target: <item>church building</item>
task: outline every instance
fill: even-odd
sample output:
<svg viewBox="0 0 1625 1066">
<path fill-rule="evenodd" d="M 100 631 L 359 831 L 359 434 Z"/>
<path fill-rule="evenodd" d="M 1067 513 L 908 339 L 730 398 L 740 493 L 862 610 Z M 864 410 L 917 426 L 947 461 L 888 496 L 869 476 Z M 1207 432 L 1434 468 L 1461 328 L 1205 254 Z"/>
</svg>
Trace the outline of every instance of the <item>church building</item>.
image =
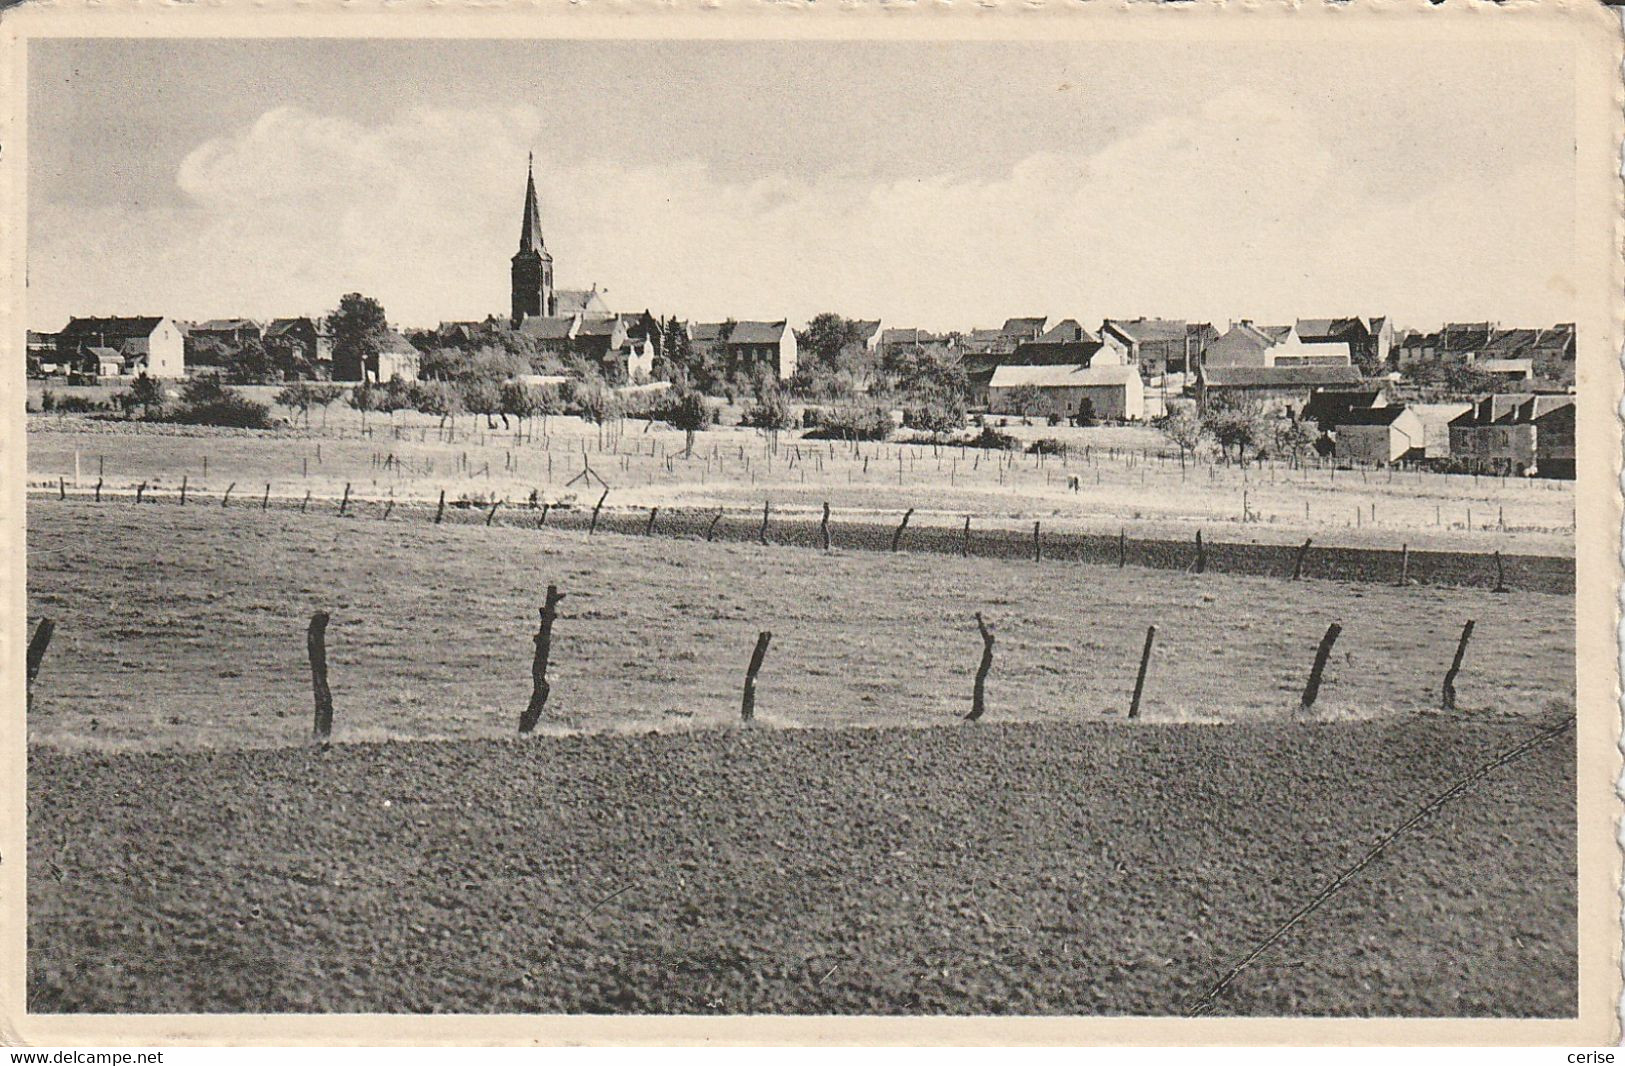
<svg viewBox="0 0 1625 1066">
<path fill-rule="evenodd" d="M 527 317 L 551 317 L 558 314 L 557 297 L 554 288 L 552 255 L 546 250 L 540 224 L 538 201 L 534 180 L 533 157 L 528 168 L 524 212 L 518 252 L 511 259 L 512 326 L 517 329 Z"/>
</svg>

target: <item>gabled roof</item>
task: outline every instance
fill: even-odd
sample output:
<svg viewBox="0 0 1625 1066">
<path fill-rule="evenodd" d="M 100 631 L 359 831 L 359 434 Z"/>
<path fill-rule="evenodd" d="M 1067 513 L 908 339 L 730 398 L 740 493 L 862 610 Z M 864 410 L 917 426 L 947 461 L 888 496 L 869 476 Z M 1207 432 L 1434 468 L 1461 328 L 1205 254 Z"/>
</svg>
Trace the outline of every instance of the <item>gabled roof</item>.
<svg viewBox="0 0 1625 1066">
<path fill-rule="evenodd" d="M 702 323 L 696 322 L 690 324 L 689 329 L 690 340 L 697 343 L 711 343 L 719 341 L 722 329 L 725 323 Z"/>
<path fill-rule="evenodd" d="M 1169 320 L 1150 318 L 1138 318 L 1134 319 L 1105 319 L 1103 325 L 1103 330 L 1108 327 L 1122 335 L 1138 343 L 1177 340 L 1183 342 L 1187 334 L 1187 324 L 1185 320 Z"/>
<path fill-rule="evenodd" d="M 71 337 L 103 334 L 125 337 L 149 337 L 163 320 L 165 316 L 111 316 L 107 317 L 76 317 L 71 319 L 62 331 L 62 336 Z"/>
<path fill-rule="evenodd" d="M 881 320 L 853 320 L 852 324 L 854 333 L 857 339 L 867 344 L 876 334 L 880 330 Z"/>
<path fill-rule="evenodd" d="M 1043 344 L 1074 344 L 1082 342 L 1098 342 L 1098 338 L 1074 319 L 1069 318 L 1057 323 L 1030 343 Z"/>
<path fill-rule="evenodd" d="M 1254 326 L 1248 325 L 1274 343 L 1279 343 L 1285 340 L 1293 331 L 1293 326 Z"/>
<path fill-rule="evenodd" d="M 1016 317 L 1008 318 L 999 332 L 1004 337 L 1025 336 L 1035 336 L 1043 331 L 1048 320 L 1047 315 L 1042 316 Z"/>
<path fill-rule="evenodd" d="M 1339 417 L 1338 422 L 1340 428 L 1344 426 L 1387 426 L 1392 424 L 1408 410 L 1404 405 L 1397 405 L 1382 407 L 1371 407 L 1351 409 Z"/>
<path fill-rule="evenodd" d="M 1301 318 L 1296 321 L 1296 329 L 1299 339 L 1306 343 L 1322 343 L 1348 340 L 1366 332 L 1364 325 L 1358 317 L 1344 317 L 1342 318 Z"/>
<path fill-rule="evenodd" d="M 1199 373 L 1202 379 L 1208 387 L 1303 387 L 1357 385 L 1362 383 L 1363 379 L 1358 369 L 1348 365 L 1325 366 L 1275 366 L 1263 367 L 1241 366 L 1204 366 Z"/>
<path fill-rule="evenodd" d="M 95 357 L 100 361 L 110 361 L 122 364 L 124 360 L 124 355 L 115 349 L 99 346 L 91 346 L 83 350 Z"/>
<path fill-rule="evenodd" d="M 736 322 L 727 342 L 731 345 L 740 344 L 776 344 L 780 342 L 788 327 L 786 319 L 774 322 L 745 320 Z"/>
<path fill-rule="evenodd" d="M 617 316 L 599 317 L 590 317 L 582 316 L 575 337 L 597 337 L 602 338 L 613 337 L 618 328 L 622 327 L 621 321 Z"/>
<path fill-rule="evenodd" d="M 418 349 L 409 342 L 405 337 L 395 330 L 391 329 L 386 332 L 380 344 L 380 352 L 388 354 L 411 355 L 415 356 L 419 354 Z"/>
<path fill-rule="evenodd" d="M 896 344 L 926 344 L 935 343 L 945 339 L 929 331 L 917 328 L 889 328 L 881 331 L 879 343 L 884 346 L 888 346 Z"/>
<path fill-rule="evenodd" d="M 558 341 L 573 338 L 579 315 L 562 315 L 560 316 L 530 316 L 525 318 L 518 329 L 520 333 L 544 341 Z"/>
<path fill-rule="evenodd" d="M 1361 389 L 1344 391 L 1316 393 L 1304 407 L 1301 415 L 1304 420 L 1340 420 L 1352 410 L 1358 408 L 1374 408 L 1384 395 L 1382 390 Z"/>
<path fill-rule="evenodd" d="M 605 314 L 609 313 L 608 305 L 604 302 L 597 288 L 587 290 L 569 289 L 560 289 L 555 291 L 555 296 L 558 315 L 567 315 L 578 312 L 582 313 Z"/>
<path fill-rule="evenodd" d="M 1133 366 L 1117 364 L 1098 366 L 1075 364 L 1027 365 L 1005 364 L 994 369 L 989 387 L 1017 387 L 1021 386 L 1050 387 L 1121 386 L 1140 381 L 1137 369 Z"/>
<path fill-rule="evenodd" d="M 192 331 L 215 332 L 234 332 L 244 330 L 256 330 L 260 328 L 256 321 L 244 318 L 225 318 L 204 321 L 193 326 Z"/>
</svg>

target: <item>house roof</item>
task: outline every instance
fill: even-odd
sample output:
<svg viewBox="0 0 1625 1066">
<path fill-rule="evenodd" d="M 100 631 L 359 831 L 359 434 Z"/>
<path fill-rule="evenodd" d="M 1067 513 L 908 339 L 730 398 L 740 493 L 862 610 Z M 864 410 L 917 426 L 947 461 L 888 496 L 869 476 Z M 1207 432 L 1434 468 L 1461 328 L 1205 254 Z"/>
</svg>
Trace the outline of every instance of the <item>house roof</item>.
<svg viewBox="0 0 1625 1066">
<path fill-rule="evenodd" d="M 225 318 L 204 321 L 193 326 L 193 331 L 216 332 L 231 332 L 250 329 L 260 329 L 259 325 L 256 321 L 245 318 Z"/>
<path fill-rule="evenodd" d="M 689 330 L 690 341 L 706 343 L 719 341 L 723 323 L 697 323 L 690 323 Z"/>
<path fill-rule="evenodd" d="M 388 330 L 380 346 L 380 353 L 408 355 L 419 355 L 418 350 L 403 336 L 395 330 Z"/>
<path fill-rule="evenodd" d="M 866 343 L 880 331 L 881 320 L 854 320 L 852 324 L 856 338 Z"/>
<path fill-rule="evenodd" d="M 292 318 L 280 318 L 271 320 L 265 329 L 266 338 L 279 336 L 303 325 L 309 325 L 314 330 L 315 324 L 313 320 L 307 317 L 296 317 Z"/>
<path fill-rule="evenodd" d="M 1140 381 L 1137 369 L 1127 365 L 1088 366 L 1080 364 L 1027 365 L 1021 364 L 1002 364 L 993 371 L 989 387 L 1010 387 L 1029 386 L 1040 387 L 1121 386 Z"/>
<path fill-rule="evenodd" d="M 1299 339 L 1306 343 L 1322 343 L 1347 340 L 1365 331 L 1363 323 L 1356 317 L 1344 317 L 1340 318 L 1299 318 L 1295 326 Z"/>
<path fill-rule="evenodd" d="M 944 339 L 929 331 L 917 328 L 889 328 L 881 331 L 879 343 L 884 346 L 899 344 L 923 344 L 934 343 Z"/>
<path fill-rule="evenodd" d="M 1098 342 L 1098 338 L 1074 319 L 1068 318 L 1057 323 L 1030 343 L 1043 344 L 1073 344 L 1083 342 Z"/>
<path fill-rule="evenodd" d="M 1103 323 L 1103 330 L 1108 327 L 1138 343 L 1177 340 L 1183 342 L 1187 334 L 1187 323 L 1183 320 L 1169 320 L 1150 318 L 1137 318 L 1135 319 L 1106 319 Z"/>
<path fill-rule="evenodd" d="M 76 317 L 71 319 L 62 331 L 62 335 L 69 337 L 104 334 L 125 337 L 149 337 L 163 320 L 164 316 L 112 316 L 108 317 Z"/>
<path fill-rule="evenodd" d="M 1382 390 L 1362 389 L 1315 394 L 1303 408 L 1302 417 L 1307 420 L 1321 420 L 1329 418 L 1341 418 L 1354 408 L 1373 408 L 1384 395 Z"/>
<path fill-rule="evenodd" d="M 100 361 L 109 361 L 123 363 L 124 357 L 118 350 L 107 347 L 99 346 L 86 347 L 85 351 Z"/>
<path fill-rule="evenodd" d="M 1047 315 L 1041 316 L 1015 317 L 1008 318 L 998 333 L 1003 336 L 1032 336 L 1042 332 L 1048 320 Z"/>
<path fill-rule="evenodd" d="M 1339 428 L 1346 426 L 1389 426 L 1408 410 L 1405 406 L 1397 404 L 1385 407 L 1372 407 L 1351 409 L 1338 418 Z"/>
<path fill-rule="evenodd" d="M 727 343 L 732 344 L 778 344 L 787 330 L 787 320 L 774 321 L 737 321 Z"/>
<path fill-rule="evenodd" d="M 613 337 L 617 329 L 622 326 L 621 320 L 616 316 L 600 317 L 587 317 L 583 316 L 575 335 L 579 337 Z"/>
<path fill-rule="evenodd" d="M 577 315 L 565 315 L 561 316 L 531 316 L 524 319 L 519 328 L 520 333 L 541 340 L 565 340 L 573 337 L 577 319 Z"/>
<path fill-rule="evenodd" d="M 1358 369 L 1348 365 L 1325 366 L 1275 366 L 1265 367 L 1235 366 L 1203 367 L 1199 374 L 1208 387 L 1305 387 L 1362 384 L 1363 378 Z"/>
<path fill-rule="evenodd" d="M 608 308 L 597 288 L 587 290 L 565 289 L 554 290 L 558 315 L 566 315 L 577 312 L 607 313 Z"/>
</svg>

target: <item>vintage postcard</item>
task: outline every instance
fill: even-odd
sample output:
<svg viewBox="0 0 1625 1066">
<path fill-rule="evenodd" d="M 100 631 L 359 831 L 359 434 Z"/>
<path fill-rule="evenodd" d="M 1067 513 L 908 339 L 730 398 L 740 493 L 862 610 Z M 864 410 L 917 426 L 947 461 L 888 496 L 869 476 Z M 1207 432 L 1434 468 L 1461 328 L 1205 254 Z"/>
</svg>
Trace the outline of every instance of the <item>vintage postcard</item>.
<svg viewBox="0 0 1625 1066">
<path fill-rule="evenodd" d="M 19 1044 L 651 1043 L 1600 1044 L 1619 1040 L 1618 684 L 1621 19 L 1596 3 L 1023 5 L 262 5 L 26 4 L 3 13 L 5 650 L 4 1038 Z"/>
</svg>

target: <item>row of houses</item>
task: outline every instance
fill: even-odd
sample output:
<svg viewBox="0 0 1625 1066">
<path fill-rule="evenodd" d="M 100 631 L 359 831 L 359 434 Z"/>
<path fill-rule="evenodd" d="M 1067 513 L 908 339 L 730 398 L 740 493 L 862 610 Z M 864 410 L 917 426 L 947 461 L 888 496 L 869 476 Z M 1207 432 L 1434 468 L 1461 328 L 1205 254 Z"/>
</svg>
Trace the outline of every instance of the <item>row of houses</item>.
<svg viewBox="0 0 1625 1066">
<path fill-rule="evenodd" d="M 1572 479 L 1575 475 L 1575 398 L 1570 395 L 1518 393 L 1494 394 L 1472 402 L 1436 403 L 1393 403 L 1384 389 L 1320 392 L 1303 409 L 1303 419 L 1318 426 L 1336 458 L 1357 465 L 1372 466 L 1424 462 L 1476 473 Z"/>
<path fill-rule="evenodd" d="M 251 341 L 289 345 L 314 366 L 331 361 L 331 343 L 319 320 L 308 317 L 278 318 L 262 324 L 245 318 L 190 322 L 160 315 L 74 317 L 58 332 L 28 331 L 27 354 L 31 372 L 43 374 L 76 374 L 88 377 L 123 378 L 143 373 L 160 378 L 180 378 L 186 374 L 188 345 L 207 339 L 235 349 Z"/>
</svg>

